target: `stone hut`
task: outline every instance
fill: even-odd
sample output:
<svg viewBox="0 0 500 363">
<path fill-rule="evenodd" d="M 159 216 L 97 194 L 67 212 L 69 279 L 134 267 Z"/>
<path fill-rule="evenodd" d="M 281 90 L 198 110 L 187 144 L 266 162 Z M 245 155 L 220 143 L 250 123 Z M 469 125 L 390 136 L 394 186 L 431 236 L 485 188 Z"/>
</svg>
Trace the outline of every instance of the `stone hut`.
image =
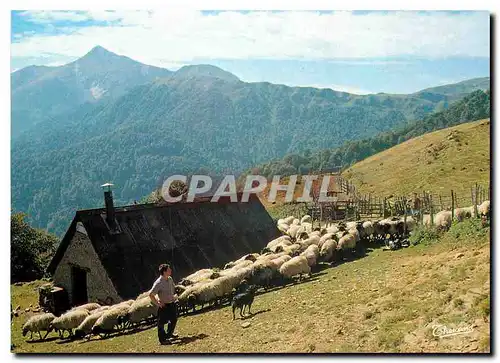
<svg viewBox="0 0 500 363">
<path fill-rule="evenodd" d="M 77 211 L 48 268 L 55 284 L 66 289 L 71 304 L 79 304 L 89 301 L 109 304 L 132 298 L 149 289 L 157 275 L 157 268 L 162 263 L 170 263 L 173 269 L 174 282 L 201 268 L 219 267 L 248 253 L 260 251 L 272 239 L 277 237 L 279 233 L 273 221 L 257 197 L 253 196 L 245 203 L 241 202 L 241 194 L 237 195 L 239 202 L 233 203 L 223 197 L 215 204 L 208 197 L 191 203 L 178 203 L 162 205 L 149 204 L 114 207 L 111 191 L 105 192 L 105 208 Z"/>
</svg>

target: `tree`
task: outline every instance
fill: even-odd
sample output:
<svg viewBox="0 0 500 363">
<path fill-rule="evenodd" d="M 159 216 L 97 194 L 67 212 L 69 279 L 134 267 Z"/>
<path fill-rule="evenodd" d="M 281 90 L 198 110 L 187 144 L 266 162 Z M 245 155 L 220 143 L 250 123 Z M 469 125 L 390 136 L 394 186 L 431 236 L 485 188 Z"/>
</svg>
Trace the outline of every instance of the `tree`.
<svg viewBox="0 0 500 363">
<path fill-rule="evenodd" d="M 11 283 L 22 281 L 29 281 L 43 277 L 47 266 L 55 251 L 57 245 L 59 241 L 57 237 L 48 233 L 43 230 L 32 228 L 25 220 L 25 215 L 22 213 L 13 213 L 11 216 Z"/>
</svg>

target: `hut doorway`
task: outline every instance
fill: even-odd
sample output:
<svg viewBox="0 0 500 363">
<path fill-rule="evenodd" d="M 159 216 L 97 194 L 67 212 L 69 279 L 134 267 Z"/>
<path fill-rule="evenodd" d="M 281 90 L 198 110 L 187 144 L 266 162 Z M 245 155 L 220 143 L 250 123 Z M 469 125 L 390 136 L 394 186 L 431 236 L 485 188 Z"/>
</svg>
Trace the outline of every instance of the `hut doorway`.
<svg viewBox="0 0 500 363">
<path fill-rule="evenodd" d="M 72 299 L 73 305 L 78 305 L 83 304 L 88 302 L 87 289 L 87 272 L 86 270 L 76 266 L 72 266 L 71 272 L 72 276 Z"/>
</svg>

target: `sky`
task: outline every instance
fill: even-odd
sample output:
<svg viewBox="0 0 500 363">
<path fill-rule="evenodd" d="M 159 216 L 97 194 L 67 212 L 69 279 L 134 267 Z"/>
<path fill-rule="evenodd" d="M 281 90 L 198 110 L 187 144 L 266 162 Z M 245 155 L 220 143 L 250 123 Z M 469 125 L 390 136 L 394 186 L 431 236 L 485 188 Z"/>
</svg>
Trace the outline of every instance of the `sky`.
<svg viewBox="0 0 500 363">
<path fill-rule="evenodd" d="M 81 57 L 96 45 L 144 63 L 174 70 L 189 64 L 212 64 L 227 70 L 247 82 L 265 81 L 293 86 L 309 86 L 332 89 L 360 94 L 384 92 L 389 93 L 410 93 L 429 87 L 490 75 L 490 36 L 489 13 L 484 11 L 426 11 L 220 11 L 202 11 L 173 9 L 158 11 L 12 11 L 11 54 L 11 71 L 31 65 L 62 65 Z"/>
</svg>

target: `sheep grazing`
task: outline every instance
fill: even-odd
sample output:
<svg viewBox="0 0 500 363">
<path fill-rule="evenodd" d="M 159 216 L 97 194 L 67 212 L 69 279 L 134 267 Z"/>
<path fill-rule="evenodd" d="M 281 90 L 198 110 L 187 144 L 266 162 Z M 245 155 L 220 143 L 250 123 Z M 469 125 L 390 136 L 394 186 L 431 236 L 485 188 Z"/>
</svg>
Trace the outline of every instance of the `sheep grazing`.
<svg viewBox="0 0 500 363">
<path fill-rule="evenodd" d="M 51 313 L 45 313 L 43 314 L 35 315 L 29 318 L 23 326 L 22 329 L 22 333 L 23 337 L 27 335 L 28 332 L 30 332 L 30 340 L 34 339 L 33 338 L 33 333 L 39 333 L 40 340 L 44 340 L 47 336 L 53 329 L 51 324 L 56 317 Z M 46 331 L 46 335 L 42 337 L 41 332 Z"/>
<path fill-rule="evenodd" d="M 192 274 L 184 278 L 180 281 L 180 284 L 186 286 L 194 284 L 201 281 L 210 279 L 214 272 L 212 269 L 201 269 L 203 270 L 199 270 Z"/>
<path fill-rule="evenodd" d="M 299 279 L 302 279 L 302 275 L 306 274 L 310 276 L 311 274 L 311 269 L 305 256 L 297 256 L 282 264 L 279 270 L 280 274 L 284 277 L 289 279 L 299 274 Z"/>
<path fill-rule="evenodd" d="M 490 217 L 490 202 L 491 201 L 487 200 L 477 207 L 478 214 L 481 216 L 484 216 L 488 218 Z"/>
<path fill-rule="evenodd" d="M 322 245 L 320 251 L 320 256 L 323 261 L 330 261 L 334 258 L 335 251 L 337 248 L 337 241 L 332 238 L 328 238 Z"/>
<path fill-rule="evenodd" d="M 289 229 L 288 229 L 286 233 L 292 238 L 295 239 L 300 228 L 300 226 L 296 224 L 292 224 L 294 225 L 291 225 Z"/>
<path fill-rule="evenodd" d="M 281 236 L 269 242 L 266 246 L 266 248 L 270 249 L 274 249 L 277 245 L 284 243 L 290 242 L 291 244 L 290 237 L 291 236 L 286 235 L 285 236 Z"/>
<path fill-rule="evenodd" d="M 88 316 L 85 319 L 75 330 L 75 334 L 74 334 L 76 338 L 83 338 L 87 335 L 90 339 L 90 334 L 92 330 L 93 327 L 98 319 L 105 313 L 107 309 L 102 310 L 100 309 L 96 309 Z"/>
<path fill-rule="evenodd" d="M 319 257 L 320 251 L 318 246 L 314 244 L 312 244 L 307 247 L 305 251 L 301 253 L 301 256 L 305 256 L 307 260 L 309 266 L 311 267 L 315 266 L 317 262 L 317 258 Z"/>
<path fill-rule="evenodd" d="M 285 218 L 282 220 L 285 224 L 291 225 L 292 223 L 296 218 L 294 216 L 290 216 Z"/>
<path fill-rule="evenodd" d="M 452 217 L 451 219 L 452 215 L 451 211 L 448 211 L 444 210 L 446 211 L 441 211 L 437 213 L 434 219 L 435 224 L 438 229 L 447 230 L 451 227 Z"/>
<path fill-rule="evenodd" d="M 138 324 L 147 319 L 151 317 L 155 317 L 157 315 L 158 307 L 153 303 L 149 297 L 145 297 L 140 300 L 136 300 L 130 307 L 128 311 L 124 316 L 119 318 L 119 323 Z"/>
<path fill-rule="evenodd" d="M 276 277 L 276 266 L 273 262 L 272 266 L 256 265 L 253 269 L 248 281 L 251 285 L 262 286 L 265 290 L 272 286 L 273 279 Z"/>
<path fill-rule="evenodd" d="M 303 216 L 300 220 L 300 224 L 302 225 L 304 223 L 310 223 L 312 222 L 312 218 L 311 216 L 306 214 L 306 215 Z"/>
<path fill-rule="evenodd" d="M 469 209 L 467 207 L 463 208 L 455 208 L 454 211 L 454 217 L 458 222 L 462 222 L 463 221 L 467 218 L 470 218 L 472 214 L 471 214 Z"/>
<path fill-rule="evenodd" d="M 363 239 L 367 239 L 371 237 L 375 232 L 375 229 L 372 222 L 370 221 L 366 221 L 361 224 L 362 229 L 361 238 Z"/>
<path fill-rule="evenodd" d="M 278 257 L 274 259 L 271 261 L 274 265 L 276 268 L 278 272 L 279 270 L 279 269 L 283 264 L 284 263 L 290 260 L 291 260 L 292 257 L 288 255 L 284 255 L 279 257 Z"/>
<path fill-rule="evenodd" d="M 355 242 L 358 243 L 361 239 L 359 231 L 355 228 L 351 228 L 353 229 L 349 229 L 348 232 L 350 234 L 355 237 Z"/>
<path fill-rule="evenodd" d="M 86 318 L 89 314 L 88 310 L 83 309 L 77 310 L 69 311 L 60 316 L 56 318 L 52 321 L 51 326 L 54 329 L 58 332 L 60 337 L 64 338 L 64 332 L 68 330 L 69 336 L 73 336 L 73 329 L 77 328 Z"/>
<path fill-rule="evenodd" d="M 91 330 L 91 334 L 100 334 L 107 335 L 115 330 L 115 326 L 120 324 L 120 318 L 126 315 L 128 311 L 127 304 L 118 304 L 113 306 L 102 314 L 97 320 L 93 326 Z"/>
<path fill-rule="evenodd" d="M 343 258 L 343 255 L 345 251 L 352 251 L 356 246 L 356 241 L 355 236 L 351 235 L 353 234 L 348 233 L 339 239 L 337 245 L 337 251 L 340 255 L 340 258 Z"/>
<path fill-rule="evenodd" d="M 288 231 L 289 227 L 289 225 L 282 223 L 280 224 L 278 224 L 277 227 L 280 232 L 285 233 Z"/>
<path fill-rule="evenodd" d="M 328 240 L 334 238 L 335 234 L 336 233 L 331 232 L 325 233 L 327 234 L 322 235 L 318 243 L 318 247 L 319 247 L 321 251 L 321 249 L 324 243 Z"/>
<path fill-rule="evenodd" d="M 87 303 L 73 308 L 69 311 L 80 310 L 86 310 L 89 312 L 90 312 L 97 309 L 101 307 L 101 305 L 97 303 Z"/>
<path fill-rule="evenodd" d="M 137 296 L 136 300 L 139 300 L 145 297 L 149 296 L 150 292 L 151 291 L 147 291 L 142 293 L 138 296 Z"/>
</svg>

